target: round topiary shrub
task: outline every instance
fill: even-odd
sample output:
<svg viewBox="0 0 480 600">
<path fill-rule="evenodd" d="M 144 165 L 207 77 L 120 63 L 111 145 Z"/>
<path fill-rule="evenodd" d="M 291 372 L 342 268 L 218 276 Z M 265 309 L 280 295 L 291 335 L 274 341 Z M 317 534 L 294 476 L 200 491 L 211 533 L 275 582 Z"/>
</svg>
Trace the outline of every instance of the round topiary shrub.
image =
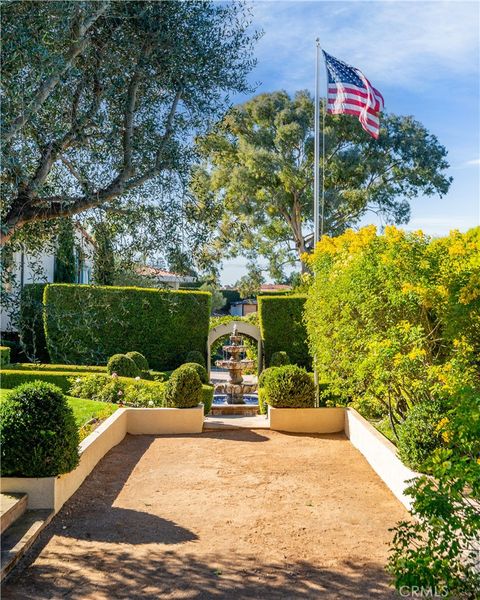
<svg viewBox="0 0 480 600">
<path fill-rule="evenodd" d="M 186 364 L 191 363 L 196 363 L 204 367 L 205 368 L 206 367 L 206 363 L 204 355 L 199 351 L 195 350 L 192 350 L 187 353 L 185 362 Z"/>
<path fill-rule="evenodd" d="M 179 369 L 186 368 L 186 367 L 195 369 L 195 370 L 199 376 L 202 383 L 204 384 L 208 384 L 208 374 L 206 368 L 201 365 L 200 364 L 195 362 L 190 362 L 192 363 L 185 363 L 179 367 Z"/>
<path fill-rule="evenodd" d="M 136 364 L 131 358 L 124 354 L 114 354 L 109 360 L 107 364 L 107 371 L 110 375 L 115 373 L 119 376 L 130 377 L 135 377 L 140 376 L 140 370 Z"/>
<path fill-rule="evenodd" d="M 291 364 L 290 359 L 286 351 L 277 351 L 272 354 L 270 362 L 270 367 L 275 367 L 287 365 Z"/>
<path fill-rule="evenodd" d="M 415 405 L 410 409 L 404 422 L 401 426 L 398 437 L 398 451 L 400 459 L 409 467 L 416 470 L 421 470 L 427 460 L 435 449 L 443 445 L 441 435 L 438 429 L 438 424 L 445 415 L 445 408 L 440 401 L 432 401 L 430 402 L 423 402 Z"/>
<path fill-rule="evenodd" d="M 135 351 L 131 351 L 131 352 L 126 353 L 126 356 L 133 360 L 136 365 L 141 372 L 145 372 L 149 370 L 149 365 L 147 360 L 144 355 L 140 353 Z"/>
<path fill-rule="evenodd" d="M 165 386 L 164 402 L 166 407 L 187 408 L 197 407 L 202 401 L 202 384 L 199 376 L 196 370 L 190 366 L 184 365 L 174 371 Z"/>
<path fill-rule="evenodd" d="M 315 403 L 315 389 L 313 380 L 306 370 L 295 365 L 288 365 L 279 367 L 272 367 L 264 371 L 262 383 L 262 398 L 265 403 L 276 408 L 307 408 L 314 407 Z"/>
<path fill-rule="evenodd" d="M 78 447 L 79 441 L 79 434 L 73 413 L 67 402 L 66 398 L 57 386 L 39 381 L 35 381 L 18 386 L 10 393 L 0 406 L 1 476 L 50 477 L 69 472 L 77 466 L 79 461 Z"/>
<path fill-rule="evenodd" d="M 265 369 L 261 372 L 261 373 L 258 379 L 258 386 L 259 388 L 263 388 L 265 384 L 266 379 L 274 373 L 274 367 L 270 367 Z"/>
</svg>

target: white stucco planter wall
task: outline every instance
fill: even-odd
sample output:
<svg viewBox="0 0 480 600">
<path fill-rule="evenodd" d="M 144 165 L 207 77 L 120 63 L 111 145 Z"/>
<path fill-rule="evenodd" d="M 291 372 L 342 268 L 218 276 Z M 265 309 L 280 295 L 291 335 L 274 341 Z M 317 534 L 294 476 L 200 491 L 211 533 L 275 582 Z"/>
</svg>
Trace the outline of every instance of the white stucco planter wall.
<svg viewBox="0 0 480 600">
<path fill-rule="evenodd" d="M 338 433 L 344 430 L 344 407 L 334 407 L 328 408 L 324 407 L 314 408 L 275 408 L 269 407 L 268 411 L 271 430 L 290 432 L 303 433 Z"/>
<path fill-rule="evenodd" d="M 56 514 L 63 505 L 76 491 L 106 453 L 122 441 L 126 434 L 180 434 L 201 432 L 203 427 L 203 404 L 190 409 L 160 408 L 125 408 L 117 410 L 86 438 L 80 443 L 80 462 L 76 469 L 68 473 L 55 477 L 35 478 L 13 477 L 1 477 L 1 492 L 22 492 L 28 494 L 28 509 L 53 509 Z"/>
<path fill-rule="evenodd" d="M 348 407 L 345 411 L 345 421 L 344 430 L 351 443 L 362 453 L 373 469 L 402 504 L 409 510 L 411 509 L 412 499 L 403 492 L 407 486 L 407 481 L 416 478 L 420 474 L 405 466 L 398 457 L 396 447 L 355 410 Z"/>
</svg>

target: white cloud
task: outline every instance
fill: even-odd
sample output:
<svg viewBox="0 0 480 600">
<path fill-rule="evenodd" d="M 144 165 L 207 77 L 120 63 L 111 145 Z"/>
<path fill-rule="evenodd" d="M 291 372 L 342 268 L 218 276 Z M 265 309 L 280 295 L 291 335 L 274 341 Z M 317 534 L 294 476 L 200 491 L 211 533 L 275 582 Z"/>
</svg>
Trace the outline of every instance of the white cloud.
<svg viewBox="0 0 480 600">
<path fill-rule="evenodd" d="M 380 84 L 386 81 L 410 89 L 427 86 L 452 75 L 477 76 L 479 63 L 478 42 L 479 5 L 475 2 L 408 2 L 402 1 L 358 2 L 277 2 L 260 1 L 252 3 L 255 23 L 266 31 L 257 48 L 260 73 L 262 68 L 272 69 L 278 76 L 276 88 L 312 87 L 312 70 L 315 38 L 318 34 L 324 47 L 334 55 L 364 70 L 373 83 Z"/>
<path fill-rule="evenodd" d="M 465 163 L 466 166 L 476 166 L 480 165 L 480 158 L 478 158 L 476 159 L 470 160 Z"/>
</svg>

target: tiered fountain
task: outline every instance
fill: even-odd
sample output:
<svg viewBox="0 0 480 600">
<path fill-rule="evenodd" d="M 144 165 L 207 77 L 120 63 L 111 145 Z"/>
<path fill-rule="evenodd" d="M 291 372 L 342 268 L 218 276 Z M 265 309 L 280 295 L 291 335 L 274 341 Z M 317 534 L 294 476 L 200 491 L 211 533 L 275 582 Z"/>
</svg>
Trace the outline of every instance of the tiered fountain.
<svg viewBox="0 0 480 600">
<path fill-rule="evenodd" d="M 216 387 L 216 391 L 222 391 L 227 394 L 226 404 L 245 404 L 243 396 L 256 391 L 257 384 L 244 382 L 242 372 L 247 369 L 251 369 L 254 365 L 256 361 L 245 358 L 247 347 L 242 344 L 243 340 L 242 336 L 238 335 L 236 325 L 234 325 L 232 334 L 228 345 L 223 346 L 224 359 L 216 361 L 215 366 L 229 370 L 229 380 L 226 384 Z"/>
</svg>

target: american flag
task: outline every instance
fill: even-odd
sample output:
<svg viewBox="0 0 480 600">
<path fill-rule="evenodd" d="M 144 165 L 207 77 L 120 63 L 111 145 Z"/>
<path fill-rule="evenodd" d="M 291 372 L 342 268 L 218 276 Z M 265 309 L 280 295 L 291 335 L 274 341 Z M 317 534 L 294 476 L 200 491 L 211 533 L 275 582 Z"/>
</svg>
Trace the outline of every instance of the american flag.
<svg viewBox="0 0 480 600">
<path fill-rule="evenodd" d="M 379 135 L 379 113 L 384 107 L 384 99 L 380 92 L 373 87 L 361 71 L 330 55 L 323 50 L 328 74 L 328 93 L 327 112 L 334 114 L 350 114 L 358 117 L 363 129 L 376 139 Z"/>
</svg>

